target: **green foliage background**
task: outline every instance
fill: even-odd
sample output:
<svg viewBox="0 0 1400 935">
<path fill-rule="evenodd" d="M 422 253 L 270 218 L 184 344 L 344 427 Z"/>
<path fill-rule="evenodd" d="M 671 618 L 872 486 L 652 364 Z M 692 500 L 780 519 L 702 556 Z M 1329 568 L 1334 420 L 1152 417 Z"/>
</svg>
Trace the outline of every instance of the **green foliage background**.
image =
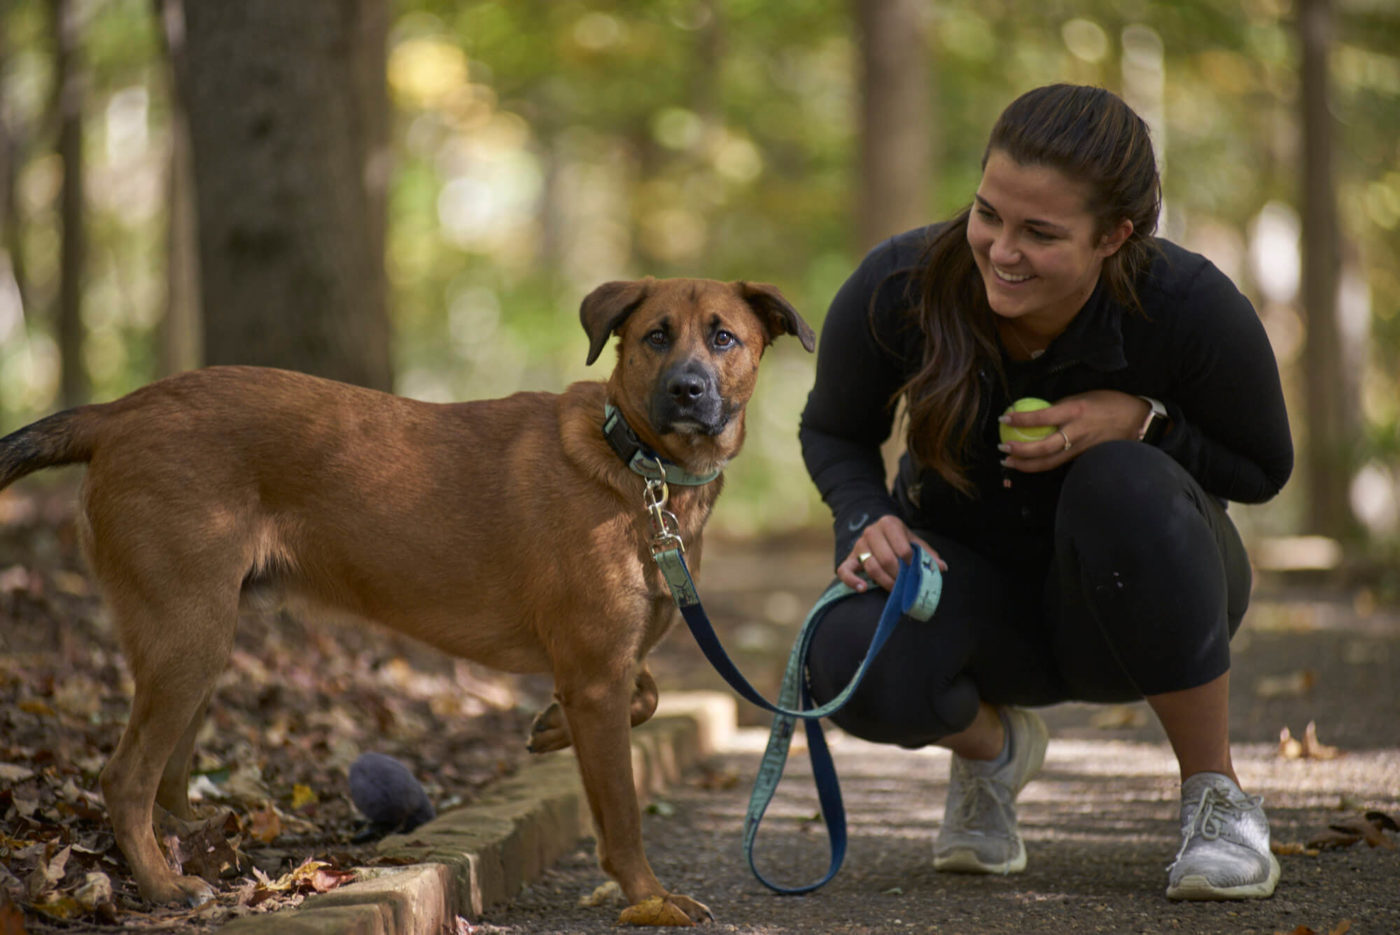
<svg viewBox="0 0 1400 935">
<path fill-rule="evenodd" d="M 428 399 L 494 396 L 591 378 L 576 314 L 581 297 L 604 280 L 650 274 L 744 278 L 775 283 L 818 328 L 827 302 L 859 258 L 853 220 L 859 106 L 858 45 L 850 3 L 830 0 L 402 0 L 394 4 L 389 71 L 395 165 L 387 256 L 399 391 Z M 1165 234 L 1213 257 L 1256 301 L 1279 351 L 1298 418 L 1298 310 L 1262 294 L 1248 257 L 1261 211 L 1289 213 L 1299 200 L 1298 47 L 1290 0 L 1050 1 L 950 0 L 927 6 L 928 46 L 936 85 L 930 221 L 962 207 L 975 189 L 985 134 L 1003 105 L 1030 86 L 1063 80 L 1123 89 L 1126 47 L 1159 48 L 1166 107 L 1161 138 L 1167 206 Z M 155 378 L 154 335 L 163 311 L 169 91 L 150 0 L 91 0 L 82 6 L 89 75 L 87 125 L 90 258 L 85 309 L 95 398 L 109 398 Z M 1344 257 L 1355 309 L 1365 430 L 1364 459 L 1395 489 L 1400 428 L 1400 9 L 1388 0 L 1336 0 L 1331 72 Z M 20 143 L 17 200 L 30 296 L 22 311 L 0 277 L 0 417 L 9 427 L 55 406 L 56 358 L 50 322 L 56 280 L 58 179 L 49 106 L 52 89 L 47 4 L 13 0 L 0 8 L 6 38 L 0 104 Z M 771 351 L 752 412 L 749 448 L 734 467 L 716 522 L 736 533 L 826 524 L 796 450 L 796 420 L 811 381 L 811 359 L 789 340 Z M 1256 522 L 1287 530 L 1298 514 L 1287 495 Z"/>
</svg>

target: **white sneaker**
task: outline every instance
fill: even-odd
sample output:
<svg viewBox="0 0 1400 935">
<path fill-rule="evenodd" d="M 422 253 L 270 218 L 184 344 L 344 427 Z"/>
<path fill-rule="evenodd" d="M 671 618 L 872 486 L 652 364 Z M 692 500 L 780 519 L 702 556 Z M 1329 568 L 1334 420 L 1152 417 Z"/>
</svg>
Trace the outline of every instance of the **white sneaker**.
<svg viewBox="0 0 1400 935">
<path fill-rule="evenodd" d="M 1035 776 L 1042 766 L 1048 741 L 1048 732 L 1042 719 L 1032 711 L 1013 707 L 1002 708 L 1011 747 L 1009 762 L 997 768 L 985 762 L 963 759 L 955 754 L 952 758 L 949 787 L 943 823 L 934 846 L 934 866 L 937 871 L 1006 874 L 1021 872 L 1026 867 L 1026 852 L 1018 830 L 1014 801 L 1021 788 Z"/>
<path fill-rule="evenodd" d="M 1272 895 L 1280 875 L 1280 867 L 1270 848 L 1270 832 L 1261 797 L 1247 795 L 1228 777 L 1220 773 L 1206 772 L 1192 775 L 1182 784 L 1181 823 L 1182 844 L 1168 871 L 1167 898 L 1177 900 L 1218 900 L 1266 898 Z"/>
</svg>

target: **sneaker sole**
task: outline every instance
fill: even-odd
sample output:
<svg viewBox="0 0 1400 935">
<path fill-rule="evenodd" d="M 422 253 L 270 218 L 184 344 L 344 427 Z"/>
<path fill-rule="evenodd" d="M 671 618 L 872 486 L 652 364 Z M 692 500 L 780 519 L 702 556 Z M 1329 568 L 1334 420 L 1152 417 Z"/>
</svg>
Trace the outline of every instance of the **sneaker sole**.
<svg viewBox="0 0 1400 935">
<path fill-rule="evenodd" d="M 1214 901 L 1268 898 L 1272 896 L 1281 873 L 1280 866 L 1276 859 L 1270 854 L 1270 872 L 1268 878 L 1262 882 L 1231 887 L 1218 887 L 1210 883 L 1206 877 L 1196 874 L 1183 877 L 1177 884 L 1168 887 L 1166 894 L 1168 899 L 1175 900 Z"/>
<path fill-rule="evenodd" d="M 1010 860 L 997 864 L 990 864 L 982 861 L 973 849 L 967 848 L 958 848 L 936 856 L 934 860 L 934 869 L 939 872 L 955 872 L 959 873 L 1008 875 L 1023 872 L 1027 864 L 1027 856 L 1023 845 L 1018 840 L 1018 851 Z"/>
</svg>

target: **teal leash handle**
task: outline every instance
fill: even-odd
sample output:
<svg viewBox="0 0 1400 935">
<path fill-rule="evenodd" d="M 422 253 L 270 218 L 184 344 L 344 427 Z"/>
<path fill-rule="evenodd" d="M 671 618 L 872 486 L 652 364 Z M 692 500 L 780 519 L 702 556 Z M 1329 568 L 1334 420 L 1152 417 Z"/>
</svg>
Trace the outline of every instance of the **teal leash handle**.
<svg viewBox="0 0 1400 935">
<path fill-rule="evenodd" d="M 860 592 L 836 581 L 821 596 L 805 620 L 788 661 L 776 706 L 770 703 L 745 679 L 728 657 L 702 607 L 695 585 L 679 548 L 661 549 L 653 555 L 670 587 L 678 608 L 706 658 L 742 697 L 775 714 L 770 737 L 757 774 L 746 817 L 744 839 L 749 868 L 763 884 L 780 893 L 795 894 L 816 890 L 836 875 L 844 858 L 847 838 L 844 808 L 834 766 L 819 720 L 841 709 L 850 699 L 897 623 L 906 615 L 925 622 L 932 616 L 941 595 L 942 578 L 931 557 L 915 544 L 911 562 L 900 561 L 900 570 L 868 649 L 851 681 L 827 704 L 813 708 L 803 677 L 810 642 L 817 623 L 834 602 Z M 791 888 L 772 883 L 760 874 L 753 859 L 753 848 L 760 823 L 781 779 L 795 724 L 798 719 L 804 721 L 815 783 L 831 847 L 831 861 L 826 875 L 817 882 Z"/>
</svg>

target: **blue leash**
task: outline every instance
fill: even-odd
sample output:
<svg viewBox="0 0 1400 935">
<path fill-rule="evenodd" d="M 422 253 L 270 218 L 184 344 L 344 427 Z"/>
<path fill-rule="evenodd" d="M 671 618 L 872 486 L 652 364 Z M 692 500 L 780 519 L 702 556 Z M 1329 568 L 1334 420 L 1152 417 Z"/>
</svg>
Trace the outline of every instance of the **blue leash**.
<svg viewBox="0 0 1400 935">
<path fill-rule="evenodd" d="M 678 538 L 660 534 L 653 555 L 695 640 L 710 663 L 743 698 L 774 714 L 770 737 L 755 780 L 745 821 L 744 844 L 748 863 L 757 880 L 783 895 L 811 892 L 833 879 L 843 862 L 847 844 L 845 813 L 836 772 L 819 720 L 845 706 L 900 619 L 906 615 L 925 622 L 932 616 L 941 595 L 942 578 L 931 558 L 916 545 L 912 561 L 903 562 L 866 654 L 848 685 L 832 701 L 814 708 L 803 676 L 809 645 L 817 623 L 834 602 L 859 592 L 838 581 L 823 593 L 805 620 L 788 661 L 776 706 L 768 702 L 742 675 L 727 656 L 703 608 Z M 782 777 L 795 725 L 798 719 L 804 721 L 815 784 L 830 843 L 830 862 L 826 875 L 816 882 L 787 888 L 767 880 L 756 867 L 753 851 L 759 825 Z"/>
</svg>

